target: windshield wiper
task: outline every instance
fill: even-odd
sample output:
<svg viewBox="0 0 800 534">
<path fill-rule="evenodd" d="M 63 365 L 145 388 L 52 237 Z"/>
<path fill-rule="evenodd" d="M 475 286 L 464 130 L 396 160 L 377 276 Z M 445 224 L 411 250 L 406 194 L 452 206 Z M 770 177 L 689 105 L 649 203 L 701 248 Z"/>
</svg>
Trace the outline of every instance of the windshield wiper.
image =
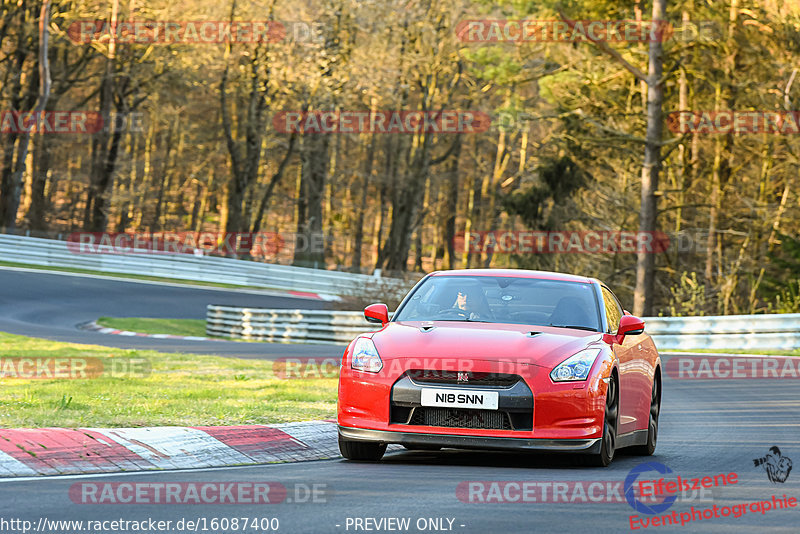
<svg viewBox="0 0 800 534">
<path fill-rule="evenodd" d="M 597 332 L 596 328 L 579 325 L 560 325 L 550 324 L 549 326 L 553 327 L 562 328 L 578 329 L 583 330 L 595 332 Z"/>
</svg>

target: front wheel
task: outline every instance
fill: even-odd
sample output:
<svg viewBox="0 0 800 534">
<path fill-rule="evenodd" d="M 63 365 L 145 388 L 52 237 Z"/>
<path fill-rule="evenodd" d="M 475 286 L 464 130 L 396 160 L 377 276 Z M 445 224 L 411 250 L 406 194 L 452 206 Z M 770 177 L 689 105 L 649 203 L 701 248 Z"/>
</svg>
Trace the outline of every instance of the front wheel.
<svg viewBox="0 0 800 534">
<path fill-rule="evenodd" d="M 343 457 L 350 460 L 365 461 L 376 461 L 380 460 L 386 451 L 387 445 L 380 443 L 345 440 L 340 436 L 338 441 L 340 451 Z"/>
<path fill-rule="evenodd" d="M 658 423 L 660 408 L 660 402 L 661 392 L 659 379 L 656 377 L 653 382 L 653 388 L 651 398 L 649 420 L 647 440 L 646 444 L 635 446 L 630 448 L 631 453 L 635 455 L 645 456 L 649 456 L 653 454 L 655 450 L 657 442 L 658 427 Z"/>
<path fill-rule="evenodd" d="M 609 383 L 606 398 L 606 404 L 602 438 L 601 441 L 601 449 L 599 453 L 590 455 L 586 457 L 586 463 L 591 466 L 602 467 L 607 467 L 613 460 L 616 446 L 617 426 L 619 407 L 619 396 L 617 384 L 613 375 Z"/>
</svg>

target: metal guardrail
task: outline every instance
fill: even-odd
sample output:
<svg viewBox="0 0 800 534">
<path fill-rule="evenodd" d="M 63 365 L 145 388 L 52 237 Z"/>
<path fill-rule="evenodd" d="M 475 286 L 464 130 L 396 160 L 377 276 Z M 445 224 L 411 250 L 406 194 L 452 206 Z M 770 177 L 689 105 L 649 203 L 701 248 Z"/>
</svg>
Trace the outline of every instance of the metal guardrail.
<svg viewBox="0 0 800 534">
<path fill-rule="evenodd" d="M 668 350 L 710 349 L 717 350 L 723 349 L 756 350 L 791 350 L 800 348 L 800 314 L 767 314 L 763 315 L 740 315 L 697 317 L 659 317 L 645 318 L 646 331 L 651 334 L 658 348 Z"/>
<path fill-rule="evenodd" d="M 646 319 L 648 329 L 661 334 L 744 334 L 790 332 L 800 333 L 800 314 L 764 314 L 762 315 L 737 315 L 698 317 L 652 317 Z"/>
<path fill-rule="evenodd" d="M 765 350 L 792 350 L 800 348 L 800 333 L 773 333 L 751 334 L 714 334 L 704 335 L 696 334 L 674 335 L 662 335 L 650 332 L 659 350 L 687 350 L 702 349 L 725 350 L 746 350 L 755 353 Z"/>
<path fill-rule="evenodd" d="M 295 342 L 329 344 L 347 344 L 358 334 L 378 330 L 380 326 L 367 323 L 362 313 L 345 311 L 297 310 L 243 308 L 209 305 L 207 309 L 206 326 L 206 334 L 213 336 L 275 342 Z"/>
<path fill-rule="evenodd" d="M 366 286 L 379 283 L 388 290 L 395 289 L 403 293 L 409 289 L 409 283 L 399 279 L 379 278 L 367 275 L 264 263 L 211 256 L 196 256 L 185 254 L 116 254 L 112 253 L 92 254 L 78 254 L 68 249 L 67 242 L 13 235 L 0 235 L 0 261 L 31 265 L 81 269 L 118 274 L 131 274 L 203 282 L 222 283 L 234 285 L 283 289 L 337 295 L 356 293 Z"/>
<path fill-rule="evenodd" d="M 772 350 L 788 350 L 800 348 L 800 314 L 664 318 L 658 317 L 644 318 L 646 330 L 652 337 L 660 350 L 718 349 Z M 380 328 L 366 322 L 361 312 L 243 308 L 210 305 L 207 309 L 207 335 L 265 341 L 307 343 L 345 344 L 361 333 L 374 331 Z"/>
</svg>

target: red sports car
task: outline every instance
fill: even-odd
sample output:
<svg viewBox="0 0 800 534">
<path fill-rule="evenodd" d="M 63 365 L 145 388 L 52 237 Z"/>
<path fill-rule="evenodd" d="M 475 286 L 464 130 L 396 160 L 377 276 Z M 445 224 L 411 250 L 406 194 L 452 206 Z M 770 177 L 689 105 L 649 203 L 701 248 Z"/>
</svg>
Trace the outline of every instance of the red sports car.
<svg viewBox="0 0 800 534">
<path fill-rule="evenodd" d="M 434 272 L 421 280 L 404 299 L 390 320 L 386 304 L 373 304 L 365 309 L 366 320 L 384 325 L 379 332 L 360 335 L 350 343 L 343 355 L 338 394 L 339 447 L 345 459 L 379 461 L 389 444 L 400 444 L 411 450 L 449 448 L 569 452 L 585 455 L 591 465 L 608 466 L 618 448 L 628 447 L 636 454 L 651 455 L 656 446 L 661 395 L 661 362 L 654 343 L 644 331 L 644 322 L 623 310 L 614 294 L 597 279 L 549 272 L 487 269 Z"/>
</svg>

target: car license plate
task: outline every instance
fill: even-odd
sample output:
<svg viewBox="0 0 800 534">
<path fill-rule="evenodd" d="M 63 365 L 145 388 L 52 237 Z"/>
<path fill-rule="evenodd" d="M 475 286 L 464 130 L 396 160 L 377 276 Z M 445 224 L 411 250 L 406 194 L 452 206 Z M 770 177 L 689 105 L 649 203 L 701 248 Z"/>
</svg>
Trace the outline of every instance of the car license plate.
<svg viewBox="0 0 800 534">
<path fill-rule="evenodd" d="M 464 408 L 494 410 L 498 409 L 498 402 L 499 396 L 498 392 L 475 390 L 436 388 L 423 388 L 421 392 L 421 406 Z"/>
</svg>

